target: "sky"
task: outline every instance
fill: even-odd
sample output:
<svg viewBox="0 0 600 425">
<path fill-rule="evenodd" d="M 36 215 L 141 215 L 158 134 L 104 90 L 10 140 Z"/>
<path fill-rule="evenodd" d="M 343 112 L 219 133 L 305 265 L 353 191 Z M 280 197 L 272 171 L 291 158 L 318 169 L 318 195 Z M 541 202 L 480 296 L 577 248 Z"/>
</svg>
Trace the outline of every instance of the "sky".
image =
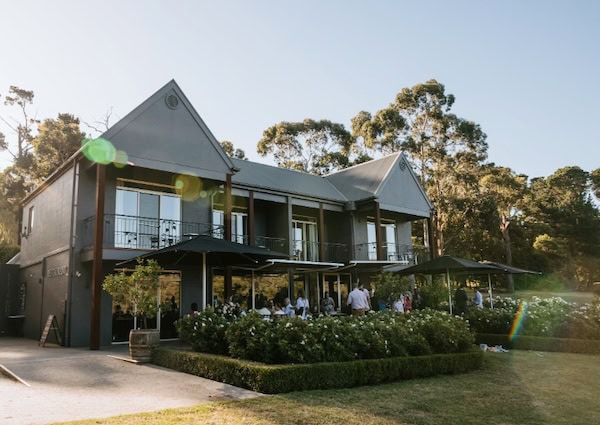
<svg viewBox="0 0 600 425">
<path fill-rule="evenodd" d="M 38 119 L 53 118 L 64 112 L 75 114 L 84 122 L 99 121 L 110 110 L 112 125 L 169 81 L 174 78 L 218 140 L 230 140 L 252 160 L 272 164 L 272 159 L 256 154 L 256 145 L 265 129 L 281 121 L 300 121 L 306 118 L 327 119 L 350 127 L 350 120 L 361 110 L 373 113 L 387 106 L 401 89 L 436 78 L 456 97 L 453 113 L 479 124 L 487 135 L 489 161 L 531 177 L 548 176 L 561 167 L 575 165 L 589 171 L 600 167 L 599 112 L 600 82 L 600 2 L 589 0 L 515 1 L 285 0 L 133 1 L 22 0 L 3 3 L 0 9 L 0 116 L 9 119 L 19 114 L 2 103 L 11 85 L 36 92 L 32 112 Z M 0 156 L 0 169 L 9 164 L 6 152 Z M 0 122 L 0 131 L 14 141 L 9 129 Z"/>
</svg>

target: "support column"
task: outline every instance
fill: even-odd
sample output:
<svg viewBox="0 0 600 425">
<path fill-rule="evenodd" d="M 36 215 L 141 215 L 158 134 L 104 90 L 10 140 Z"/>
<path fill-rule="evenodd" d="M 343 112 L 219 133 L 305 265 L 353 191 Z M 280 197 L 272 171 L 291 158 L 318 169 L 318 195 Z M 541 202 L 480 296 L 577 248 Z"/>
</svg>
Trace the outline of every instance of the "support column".
<svg viewBox="0 0 600 425">
<path fill-rule="evenodd" d="M 227 173 L 224 195 L 224 224 L 225 228 L 224 231 L 226 240 L 231 241 L 232 239 L 232 175 Z M 228 300 L 231 295 L 232 297 L 232 270 L 231 266 L 226 266 L 224 270 L 224 294 L 225 300 Z"/>
<path fill-rule="evenodd" d="M 381 214 L 379 205 L 379 201 L 375 201 L 375 222 L 376 244 L 377 260 L 384 260 L 383 257 L 382 241 L 381 234 Z"/>
<path fill-rule="evenodd" d="M 293 241 L 294 237 L 293 222 L 292 217 L 293 219 L 293 213 L 292 198 L 288 196 L 287 199 L 287 216 L 288 238 L 288 254 L 294 255 L 294 243 Z"/>
<path fill-rule="evenodd" d="M 102 283 L 104 278 L 103 265 L 103 247 L 104 225 L 105 184 L 106 174 L 106 165 L 96 164 L 96 200 L 95 215 L 94 238 L 93 253 L 92 276 L 92 296 L 91 315 L 90 338 L 90 350 L 98 350 L 100 346 L 101 301 L 102 293 Z"/>
<path fill-rule="evenodd" d="M 325 229 L 324 214 L 323 203 L 319 202 L 319 221 L 318 225 L 319 237 L 319 261 L 328 261 L 332 259 L 326 258 L 325 253 Z"/>
<path fill-rule="evenodd" d="M 255 246 L 256 241 L 255 228 L 255 214 L 254 195 L 254 191 L 249 191 L 248 204 L 248 236 L 249 240 L 248 244 L 251 246 Z"/>
</svg>

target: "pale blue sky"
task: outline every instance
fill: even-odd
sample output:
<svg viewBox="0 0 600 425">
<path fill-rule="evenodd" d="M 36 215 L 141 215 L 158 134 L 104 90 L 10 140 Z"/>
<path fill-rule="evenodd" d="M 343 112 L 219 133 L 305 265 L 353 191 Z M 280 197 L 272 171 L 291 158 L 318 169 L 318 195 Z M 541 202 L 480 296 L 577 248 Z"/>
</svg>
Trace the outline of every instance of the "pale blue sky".
<svg viewBox="0 0 600 425">
<path fill-rule="evenodd" d="M 400 89 L 435 77 L 456 97 L 455 114 L 479 123 L 488 136 L 489 160 L 533 177 L 549 175 L 561 166 L 577 165 L 588 171 L 600 167 L 600 139 L 598 131 L 600 90 L 600 1 L 547 1 L 283 1 L 125 1 L 20 1 L 3 2 L 0 11 L 0 94 L 4 97 L 10 84 L 35 91 L 37 118 L 55 117 L 60 112 L 71 112 L 90 122 L 100 118 L 112 106 L 115 117 L 122 117 L 174 77 L 218 140 L 230 140 L 257 162 L 271 162 L 256 155 L 256 145 L 264 129 L 283 120 L 328 119 L 350 125 L 351 118 L 362 109 L 373 112 L 389 104 Z M 9 111 L 2 104 L 0 111 L 5 117 Z"/>
</svg>

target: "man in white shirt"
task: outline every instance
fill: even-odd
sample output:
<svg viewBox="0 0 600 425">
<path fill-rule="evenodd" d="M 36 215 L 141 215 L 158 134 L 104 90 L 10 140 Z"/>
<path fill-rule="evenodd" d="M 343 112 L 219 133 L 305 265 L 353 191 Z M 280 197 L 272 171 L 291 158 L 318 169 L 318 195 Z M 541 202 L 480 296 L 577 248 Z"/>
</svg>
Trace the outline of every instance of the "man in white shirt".
<svg viewBox="0 0 600 425">
<path fill-rule="evenodd" d="M 474 295 L 473 302 L 475 306 L 479 308 L 483 308 L 483 302 L 482 295 L 477 287 L 474 290 Z"/>
<path fill-rule="evenodd" d="M 369 307 L 368 300 L 366 295 L 364 291 L 360 289 L 358 284 L 354 282 L 353 289 L 348 296 L 347 304 L 351 307 L 352 311 L 352 315 L 357 316 L 363 316 Z"/>
</svg>

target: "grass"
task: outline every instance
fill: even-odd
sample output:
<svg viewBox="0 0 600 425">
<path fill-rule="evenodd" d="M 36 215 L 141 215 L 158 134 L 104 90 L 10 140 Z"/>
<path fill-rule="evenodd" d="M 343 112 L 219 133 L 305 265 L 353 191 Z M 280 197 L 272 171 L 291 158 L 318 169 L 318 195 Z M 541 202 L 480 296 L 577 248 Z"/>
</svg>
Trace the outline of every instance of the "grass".
<svg viewBox="0 0 600 425">
<path fill-rule="evenodd" d="M 517 298 L 529 301 L 535 296 L 542 298 L 560 297 L 569 302 L 575 302 L 579 304 L 591 303 L 594 297 L 592 292 L 569 291 L 567 292 L 545 291 L 539 290 L 519 290 L 512 294 L 508 294 L 500 292 L 494 292 L 494 296 L 499 295 L 505 297 Z"/>
<path fill-rule="evenodd" d="M 215 425 L 256 424 L 322 425 L 337 424 L 351 425 L 400 424 L 458 424 L 462 425 L 488 423 L 501 424 L 597 424 L 600 416 L 600 404 L 596 401 L 600 390 L 600 363 L 597 356 L 561 353 L 545 353 L 512 350 L 509 354 L 485 353 L 484 368 L 478 371 L 460 375 L 419 379 L 377 386 L 338 390 L 309 391 L 237 401 L 209 403 L 186 408 L 172 409 L 158 412 L 84 421 L 68 422 L 72 425 L 113 424 L 125 425 L 176 424 L 211 424 Z"/>
</svg>

